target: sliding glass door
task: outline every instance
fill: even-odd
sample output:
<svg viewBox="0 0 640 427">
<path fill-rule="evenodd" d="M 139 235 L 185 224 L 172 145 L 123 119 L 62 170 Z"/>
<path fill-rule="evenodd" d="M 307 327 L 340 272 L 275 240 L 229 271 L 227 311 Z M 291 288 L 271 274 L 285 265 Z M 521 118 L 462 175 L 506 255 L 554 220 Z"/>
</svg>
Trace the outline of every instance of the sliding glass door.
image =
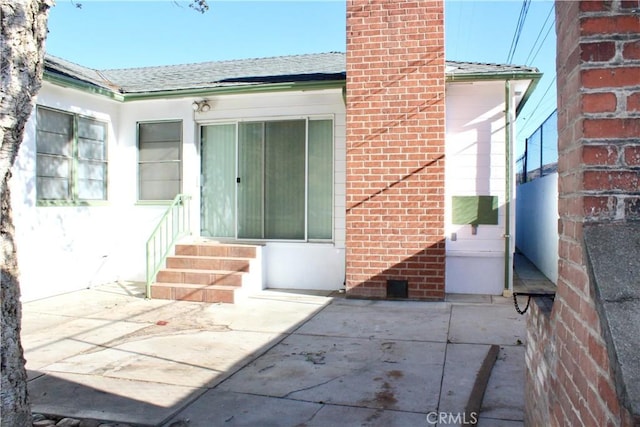
<svg viewBox="0 0 640 427">
<path fill-rule="evenodd" d="M 212 126 L 201 127 L 201 232 L 203 236 L 227 238 L 235 238 L 236 232 L 236 124 L 224 124 Z"/>
<path fill-rule="evenodd" d="M 298 119 L 273 121 L 248 122 L 203 126 L 202 131 L 202 235 L 214 237 L 235 237 L 239 239 L 296 240 L 328 240 L 332 239 L 333 175 L 333 120 Z"/>
</svg>

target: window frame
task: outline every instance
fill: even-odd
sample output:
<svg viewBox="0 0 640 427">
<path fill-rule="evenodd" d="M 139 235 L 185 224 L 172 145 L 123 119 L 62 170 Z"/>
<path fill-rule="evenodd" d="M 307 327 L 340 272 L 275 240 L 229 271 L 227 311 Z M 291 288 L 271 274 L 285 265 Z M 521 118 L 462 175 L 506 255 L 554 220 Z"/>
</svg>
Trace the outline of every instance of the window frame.
<svg viewBox="0 0 640 427">
<path fill-rule="evenodd" d="M 163 119 L 161 120 L 152 120 L 136 121 L 136 128 L 136 204 L 141 205 L 166 205 L 171 204 L 177 194 L 183 193 L 183 187 L 184 181 L 183 170 L 184 156 L 183 158 L 184 134 L 184 123 L 183 119 Z M 180 139 L 178 142 L 178 160 L 168 161 L 140 161 L 140 138 L 141 134 L 140 129 L 141 125 L 150 124 L 160 124 L 162 123 L 178 123 L 180 127 L 179 135 Z M 170 199 L 141 199 L 142 189 L 142 185 L 140 166 L 145 163 L 178 163 L 179 188 L 176 195 Z"/>
<path fill-rule="evenodd" d="M 255 238 L 246 238 L 238 237 L 238 200 L 236 191 L 235 222 L 235 234 L 233 239 L 237 241 L 273 242 L 284 243 L 290 242 L 295 243 L 334 243 L 336 238 L 336 214 L 335 209 L 336 201 L 336 118 L 333 114 L 311 114 L 300 116 L 287 115 L 279 116 L 262 116 L 231 120 L 215 120 L 199 122 L 199 136 L 201 140 L 198 146 L 198 154 L 200 158 L 200 167 L 202 167 L 202 128 L 206 126 L 231 124 L 235 125 L 236 172 L 237 174 L 238 162 L 239 126 L 243 123 L 263 123 L 296 120 L 305 120 L 305 162 L 304 184 L 305 188 L 304 199 L 305 210 L 304 215 L 304 237 L 299 239 Z M 330 226 L 331 236 L 326 238 L 309 238 L 309 125 L 309 121 L 326 120 L 331 121 L 331 205 L 330 210 L 331 222 Z M 200 187 L 203 184 L 199 182 Z"/>
<path fill-rule="evenodd" d="M 36 194 L 36 206 L 103 206 L 109 204 L 109 146 L 110 136 L 109 121 L 88 115 L 37 104 L 35 111 L 35 161 L 34 176 L 36 180 L 35 190 Z M 70 143 L 70 154 L 67 158 L 70 160 L 69 173 L 69 199 L 41 199 L 38 189 L 37 181 L 39 177 L 38 172 L 38 155 L 50 155 L 50 153 L 40 153 L 38 149 L 38 139 L 37 134 L 40 129 L 37 117 L 39 110 L 45 110 L 68 116 L 70 116 L 72 125 Z M 79 197 L 79 168 L 80 161 L 78 144 L 79 145 L 78 125 L 79 119 L 84 119 L 99 123 L 104 126 L 104 140 L 102 141 L 104 148 L 104 159 L 101 161 L 104 165 L 104 199 L 84 199 Z M 85 160 L 96 161 L 93 159 L 82 159 Z"/>
</svg>

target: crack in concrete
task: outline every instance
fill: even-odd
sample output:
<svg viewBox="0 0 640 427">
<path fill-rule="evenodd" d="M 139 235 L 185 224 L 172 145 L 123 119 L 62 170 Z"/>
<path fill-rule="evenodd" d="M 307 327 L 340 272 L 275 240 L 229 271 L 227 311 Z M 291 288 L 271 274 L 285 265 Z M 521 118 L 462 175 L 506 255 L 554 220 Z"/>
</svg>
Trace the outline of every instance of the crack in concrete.
<svg viewBox="0 0 640 427">
<path fill-rule="evenodd" d="M 324 402 L 306 421 L 295 426 L 296 427 L 306 427 L 308 422 L 309 423 L 313 421 L 313 420 L 319 412 L 325 405 Z"/>
<path fill-rule="evenodd" d="M 83 340 L 75 339 L 71 339 L 76 341 L 95 346 L 78 354 L 90 354 L 102 351 L 106 348 L 114 348 L 122 344 L 154 338 L 174 336 L 182 335 L 190 333 L 209 332 L 228 332 L 232 331 L 227 325 L 218 325 L 216 329 L 209 327 L 205 328 L 199 327 L 193 324 L 171 325 L 162 325 L 154 324 L 137 330 L 101 344 L 88 342 Z"/>
<path fill-rule="evenodd" d="M 271 364 L 273 365 L 270 365 L 260 369 L 260 370 L 257 372 L 262 373 L 270 369 L 275 367 L 275 364 Z"/>
<path fill-rule="evenodd" d="M 293 394 L 304 391 L 310 390 L 327 384 L 338 379 L 343 377 L 345 375 L 342 375 L 335 377 L 323 382 L 307 387 L 295 390 L 292 391 L 283 396 L 283 398 L 287 398 Z"/>
</svg>

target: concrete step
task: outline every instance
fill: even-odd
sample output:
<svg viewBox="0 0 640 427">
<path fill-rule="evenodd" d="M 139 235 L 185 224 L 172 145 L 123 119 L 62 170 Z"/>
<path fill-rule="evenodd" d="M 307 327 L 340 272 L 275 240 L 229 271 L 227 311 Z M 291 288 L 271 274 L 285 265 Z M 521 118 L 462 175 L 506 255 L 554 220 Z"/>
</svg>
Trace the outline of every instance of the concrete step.
<svg viewBox="0 0 640 427">
<path fill-rule="evenodd" d="M 155 283 L 151 287 L 151 297 L 163 299 L 184 300 L 206 302 L 224 302 L 233 303 L 236 292 L 241 288 L 243 281 L 243 275 L 249 274 L 251 261 L 257 257 L 257 250 L 255 246 L 239 244 L 226 244 L 210 241 L 198 241 L 191 243 L 182 243 L 175 246 L 175 255 L 167 257 L 166 267 L 158 272 Z"/>
<path fill-rule="evenodd" d="M 212 303 L 228 303 L 233 304 L 235 299 L 235 293 L 240 288 L 236 286 L 216 285 L 206 286 L 188 283 L 171 283 L 155 282 L 151 289 L 151 297 L 155 299 L 159 299 L 188 301 Z"/>
<path fill-rule="evenodd" d="M 184 269 L 207 270 L 231 271 L 244 272 L 249 272 L 250 259 L 246 258 L 230 257 L 222 257 L 182 255 L 169 256 L 166 261 L 166 267 L 169 269 Z"/>
<path fill-rule="evenodd" d="M 242 285 L 242 278 L 243 272 L 218 270 L 188 269 L 169 268 L 159 271 L 156 280 L 158 282 L 180 284 L 192 284 L 202 286 L 221 285 L 238 287 Z"/>
<path fill-rule="evenodd" d="M 256 246 L 233 244 L 223 244 L 212 242 L 211 243 L 203 242 L 204 243 L 182 244 L 176 245 L 175 252 L 176 255 L 198 256 L 219 257 L 256 258 Z"/>
</svg>

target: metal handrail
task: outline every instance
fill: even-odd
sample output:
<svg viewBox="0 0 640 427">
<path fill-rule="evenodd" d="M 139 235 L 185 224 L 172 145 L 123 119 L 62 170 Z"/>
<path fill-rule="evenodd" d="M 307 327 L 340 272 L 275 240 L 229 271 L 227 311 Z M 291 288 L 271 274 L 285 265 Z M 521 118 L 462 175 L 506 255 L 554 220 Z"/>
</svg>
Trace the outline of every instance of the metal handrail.
<svg viewBox="0 0 640 427">
<path fill-rule="evenodd" d="M 151 284 L 155 281 L 157 274 L 163 265 L 167 257 L 179 239 L 184 236 L 190 234 L 190 204 L 191 196 L 183 194 L 178 194 L 174 199 L 172 203 L 164 214 L 146 242 L 146 297 L 151 299 Z"/>
</svg>

